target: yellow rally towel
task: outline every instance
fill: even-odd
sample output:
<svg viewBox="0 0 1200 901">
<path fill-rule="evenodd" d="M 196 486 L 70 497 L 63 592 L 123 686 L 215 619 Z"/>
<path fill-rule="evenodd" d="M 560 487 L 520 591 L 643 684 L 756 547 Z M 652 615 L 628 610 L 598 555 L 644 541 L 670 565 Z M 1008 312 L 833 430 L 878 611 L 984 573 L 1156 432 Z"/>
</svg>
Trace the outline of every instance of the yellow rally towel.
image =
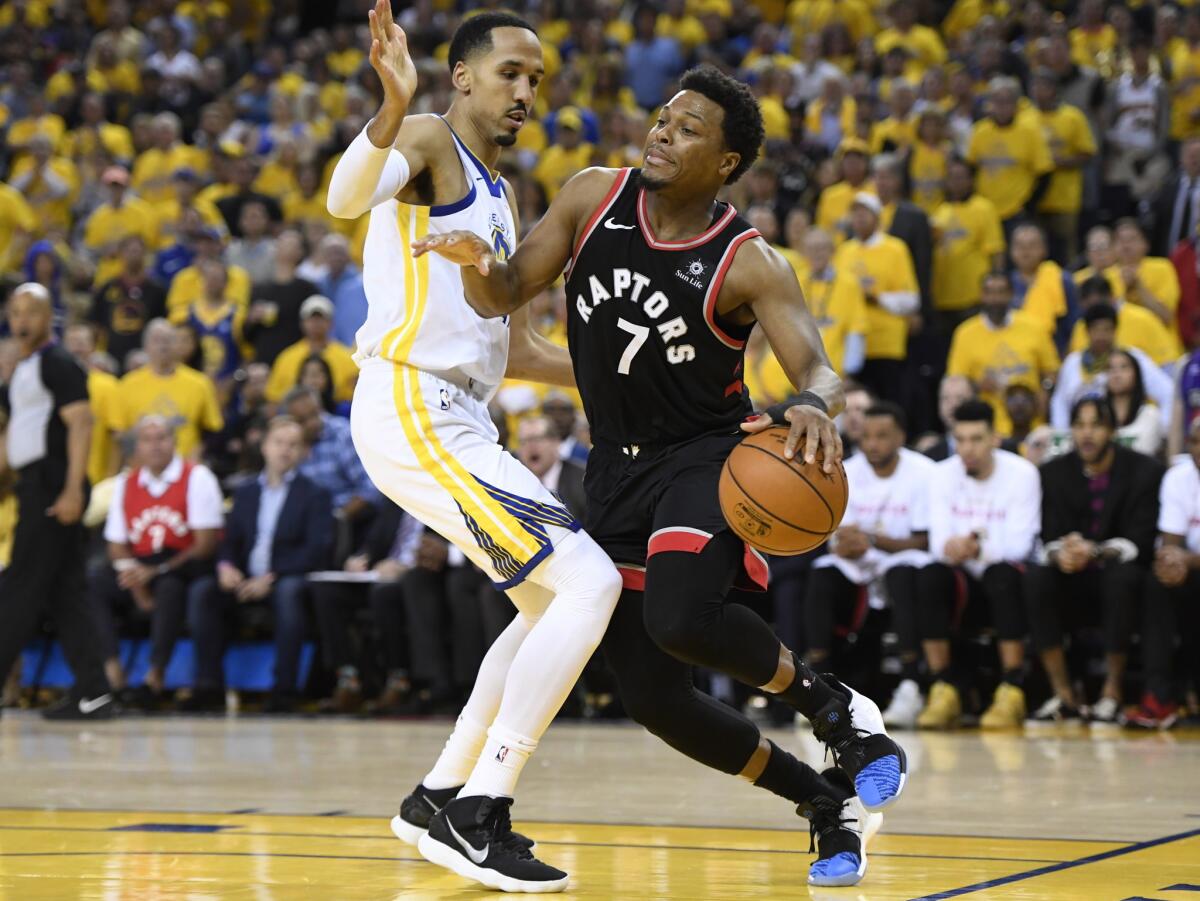
<svg viewBox="0 0 1200 901">
<path fill-rule="evenodd" d="M 1058 319 L 1067 313 L 1067 301 L 1063 283 L 1062 269 L 1053 261 L 1046 261 L 1041 264 L 1032 283 L 1029 287 L 1021 311 L 1029 318 L 1044 326 L 1047 332 L 1052 334 L 1055 330 Z"/>
</svg>

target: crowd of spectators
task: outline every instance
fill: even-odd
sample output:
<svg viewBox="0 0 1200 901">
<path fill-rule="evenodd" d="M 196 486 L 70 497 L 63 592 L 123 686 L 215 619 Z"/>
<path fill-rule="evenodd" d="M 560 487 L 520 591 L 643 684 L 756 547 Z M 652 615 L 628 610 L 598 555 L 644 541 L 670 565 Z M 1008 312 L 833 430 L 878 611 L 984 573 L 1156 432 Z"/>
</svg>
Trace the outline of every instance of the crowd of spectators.
<svg viewBox="0 0 1200 901">
<path fill-rule="evenodd" d="M 794 267 L 835 368 L 847 379 L 852 508 L 829 546 L 805 559 L 772 562 L 776 585 L 766 601 L 786 642 L 833 666 L 863 667 L 882 692 L 901 680 L 890 713 L 895 723 L 947 726 L 980 709 L 984 726 L 1020 722 L 1034 657 L 1047 679 L 1032 719 L 1115 721 L 1131 684 L 1147 692 L 1132 721 L 1162 726 L 1195 700 L 1175 652 L 1200 638 L 1194 598 L 1200 594 L 1200 8 L 1178 3 L 1029 0 L 513 0 L 543 40 L 547 75 L 531 117 L 501 161 L 528 230 L 572 174 L 589 165 L 638 166 L 646 127 L 687 66 L 711 62 L 750 83 L 763 111 L 768 146 L 728 197 Z M 127 701 L 166 705 L 164 674 L 179 635 L 192 636 L 197 668 L 184 706 L 203 711 L 223 706 L 221 654 L 234 634 L 260 629 L 275 641 L 276 683 L 267 708 L 292 710 L 305 692 L 327 695 L 321 709 L 450 710 L 470 684 L 483 650 L 511 615 L 503 600 L 457 552 L 377 494 L 354 455 L 346 417 L 356 377 L 355 332 L 367 309 L 360 269 L 367 222 L 328 215 L 324 192 L 339 155 L 375 110 L 381 91 L 366 59 L 365 3 L 330 3 L 320 16 L 293 0 L 11 1 L 0 8 L 0 276 L 4 296 L 20 284 L 39 284 L 53 303 L 56 337 L 85 370 L 94 424 L 88 467 L 95 538 L 88 593 L 110 685 L 125 688 L 117 637 L 150 621 L 151 670 Z M 588 443 L 577 396 L 514 380 L 498 392 L 493 414 L 516 454 L 575 509 Z M 456 22 L 495 0 L 417 0 L 397 10 L 422 84 L 412 112 L 444 112 L 452 98 L 445 51 Z M 793 392 L 759 331 L 748 345 L 745 384 L 760 408 Z M 565 299 L 556 285 L 533 301 L 534 324 L 549 338 L 565 343 Z M 0 565 L 14 526 L 13 474 L 0 472 Z M 319 675 L 299 685 L 301 645 L 317 638 Z M 605 697 L 603 674 L 588 672 L 584 708 Z M 0 324 L 0 383 L 17 364 Z M 970 639 L 994 635 L 999 664 Z"/>
</svg>

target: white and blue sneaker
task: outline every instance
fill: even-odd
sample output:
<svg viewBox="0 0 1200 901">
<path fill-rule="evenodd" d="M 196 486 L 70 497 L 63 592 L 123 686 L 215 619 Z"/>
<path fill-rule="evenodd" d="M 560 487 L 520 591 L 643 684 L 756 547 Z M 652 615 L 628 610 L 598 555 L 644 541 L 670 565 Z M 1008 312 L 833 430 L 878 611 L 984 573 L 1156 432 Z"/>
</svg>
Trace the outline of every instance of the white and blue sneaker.
<svg viewBox="0 0 1200 901">
<path fill-rule="evenodd" d="M 852 780 L 859 799 L 868 812 L 882 810 L 895 802 L 903 791 L 907 777 L 907 760 L 903 749 L 887 735 L 881 712 L 874 702 L 838 680 L 830 674 L 822 674 L 821 678 L 832 688 L 843 695 L 831 700 L 817 713 L 812 722 L 814 735 L 832 751 L 835 762 Z"/>
<path fill-rule="evenodd" d="M 819 797 L 799 806 L 796 811 L 810 821 L 810 851 L 817 850 L 818 858 L 810 867 L 807 881 L 811 885 L 825 887 L 852 886 L 858 884 L 866 874 L 868 863 L 866 850 L 869 842 L 882 825 L 883 814 L 867 812 L 857 797 L 851 794 L 843 802 L 829 797 Z M 828 780 L 850 792 L 850 781 L 844 772 L 835 767 L 821 774 Z"/>
</svg>

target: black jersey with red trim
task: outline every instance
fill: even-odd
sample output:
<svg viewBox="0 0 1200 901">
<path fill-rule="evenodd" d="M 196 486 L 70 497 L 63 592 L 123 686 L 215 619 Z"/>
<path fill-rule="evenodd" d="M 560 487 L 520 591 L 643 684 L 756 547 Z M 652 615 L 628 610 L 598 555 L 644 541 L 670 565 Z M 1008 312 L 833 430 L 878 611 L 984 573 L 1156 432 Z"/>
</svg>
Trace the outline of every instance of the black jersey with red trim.
<svg viewBox="0 0 1200 901">
<path fill-rule="evenodd" d="M 569 345 L 578 386 L 593 439 L 620 446 L 673 443 L 724 429 L 734 429 L 753 410 L 742 380 L 745 343 L 752 327 L 723 322 L 715 312 L 717 297 L 739 246 L 760 234 L 729 204 L 717 203 L 713 223 L 703 234 L 684 242 L 659 242 L 650 229 L 638 169 L 622 169 L 608 195 L 588 220 L 567 272 L 566 291 Z"/>
</svg>

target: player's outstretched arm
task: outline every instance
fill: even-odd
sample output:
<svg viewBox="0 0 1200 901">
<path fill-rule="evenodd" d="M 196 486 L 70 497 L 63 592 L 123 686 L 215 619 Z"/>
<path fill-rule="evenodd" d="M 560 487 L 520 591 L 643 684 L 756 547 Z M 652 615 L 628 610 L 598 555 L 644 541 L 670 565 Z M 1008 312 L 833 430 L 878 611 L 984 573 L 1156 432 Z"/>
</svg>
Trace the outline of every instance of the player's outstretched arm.
<svg viewBox="0 0 1200 901">
<path fill-rule="evenodd" d="M 405 119 L 417 86 L 417 73 L 407 47 L 406 34 L 392 19 L 390 0 L 377 0 L 375 7 L 368 13 L 372 40 L 369 59 L 383 86 L 384 98 L 376 115 L 353 141 L 339 160 L 332 176 L 327 197 L 327 210 L 338 218 L 355 219 L 378 204 L 391 198 L 413 177 L 425 169 L 428 144 L 435 129 L 432 123 Z"/>
<path fill-rule="evenodd" d="M 616 170 L 591 168 L 582 171 L 568 181 L 543 216 L 508 260 L 497 260 L 489 243 L 480 236 L 464 231 L 454 231 L 414 241 L 412 247 L 415 257 L 432 251 L 464 267 L 462 275 L 466 298 L 480 316 L 491 318 L 509 315 L 551 284 L 561 275 L 572 255 L 576 241 L 588 218 L 600 204 L 615 181 Z"/>
<path fill-rule="evenodd" d="M 818 453 L 822 453 L 824 470 L 831 471 L 842 458 L 842 442 L 833 419 L 845 406 L 841 380 L 830 366 L 820 333 L 809 310 L 791 265 L 762 240 L 749 241 L 736 258 L 727 281 L 753 312 L 777 358 L 799 394 L 742 426 L 748 432 L 760 431 L 776 424 L 789 423 L 791 429 L 784 454 L 790 458 L 802 446 L 805 462 L 813 464 Z"/>
</svg>

